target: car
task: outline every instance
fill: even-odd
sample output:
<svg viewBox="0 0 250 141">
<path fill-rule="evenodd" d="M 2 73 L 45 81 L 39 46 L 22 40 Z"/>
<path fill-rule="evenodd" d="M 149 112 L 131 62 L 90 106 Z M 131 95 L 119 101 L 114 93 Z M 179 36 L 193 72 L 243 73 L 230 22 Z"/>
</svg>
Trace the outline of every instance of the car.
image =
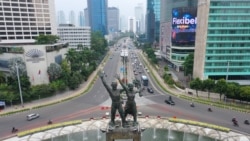
<svg viewBox="0 0 250 141">
<path fill-rule="evenodd" d="M 175 105 L 175 102 L 169 99 L 167 99 L 166 98 L 165 103 L 171 105 Z"/>
<path fill-rule="evenodd" d="M 106 112 L 105 115 L 108 116 L 109 116 L 109 112 Z"/>
<path fill-rule="evenodd" d="M 153 89 L 149 87 L 148 86 L 147 91 L 150 93 L 154 93 Z"/>
<path fill-rule="evenodd" d="M 29 121 L 40 117 L 41 116 L 37 113 L 33 113 L 28 115 L 27 116 L 27 120 Z"/>
<path fill-rule="evenodd" d="M 142 112 L 138 112 L 137 114 L 138 116 L 142 116 Z"/>
</svg>

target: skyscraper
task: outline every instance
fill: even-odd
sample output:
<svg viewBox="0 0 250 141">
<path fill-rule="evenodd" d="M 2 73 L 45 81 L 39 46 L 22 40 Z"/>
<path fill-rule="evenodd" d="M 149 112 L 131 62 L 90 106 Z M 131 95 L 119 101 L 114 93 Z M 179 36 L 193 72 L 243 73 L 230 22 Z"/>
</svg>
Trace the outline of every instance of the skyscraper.
<svg viewBox="0 0 250 141">
<path fill-rule="evenodd" d="M 217 80 L 223 78 L 228 81 L 238 82 L 243 85 L 249 85 L 250 83 L 250 27 L 250 22 L 249 24 L 250 15 L 246 13 L 250 13 L 250 0 L 232 0 L 228 1 L 214 0 L 198 0 L 198 8 L 197 23 L 195 47 L 194 64 L 193 77 L 196 78 L 197 77 L 203 80 L 209 78 Z"/>
<path fill-rule="evenodd" d="M 84 24 L 85 22 L 85 26 L 90 26 L 89 21 L 89 19 L 88 8 L 85 8 L 84 11 L 84 15 L 85 19 Z"/>
<path fill-rule="evenodd" d="M 86 26 L 85 25 L 85 24 L 84 21 L 85 23 L 84 18 L 84 12 L 82 11 L 80 11 L 78 17 L 78 23 L 80 27 Z"/>
<path fill-rule="evenodd" d="M 108 31 L 109 33 L 116 32 L 119 30 L 119 9 L 115 7 L 109 7 L 108 10 Z"/>
<path fill-rule="evenodd" d="M 9 1 L 0 1 L 1 14 L 0 15 L 0 44 L 9 43 L 30 43 L 34 42 L 36 37 L 40 34 L 56 34 L 56 26 L 54 6 L 54 0 L 50 0 L 36 1 L 36 4 L 32 1 L 25 1 L 25 3 L 21 1 L 11 0 L 7 0 Z"/>
<path fill-rule="evenodd" d="M 87 1 L 88 7 L 89 23 L 92 31 L 97 31 L 101 32 L 102 35 L 106 35 L 107 33 L 107 0 L 89 0 Z"/>
<path fill-rule="evenodd" d="M 140 33 L 144 33 L 145 22 L 144 19 L 143 7 L 142 4 L 138 4 L 135 8 L 135 16 L 137 23 L 137 28 L 138 28 L 137 32 Z"/>
<path fill-rule="evenodd" d="M 146 13 L 147 11 L 146 18 L 147 18 L 146 25 L 146 37 L 148 41 L 148 42 L 152 43 L 156 41 L 157 42 L 159 42 L 159 36 L 160 20 L 160 0 L 147 0 L 147 9 Z"/>
<path fill-rule="evenodd" d="M 69 22 L 67 23 L 71 24 L 76 25 L 75 13 L 72 9 L 69 14 Z"/>
<path fill-rule="evenodd" d="M 57 23 L 58 25 L 63 24 L 67 23 L 66 22 L 65 14 L 64 11 L 58 11 L 57 14 L 58 12 L 57 17 Z"/>
</svg>

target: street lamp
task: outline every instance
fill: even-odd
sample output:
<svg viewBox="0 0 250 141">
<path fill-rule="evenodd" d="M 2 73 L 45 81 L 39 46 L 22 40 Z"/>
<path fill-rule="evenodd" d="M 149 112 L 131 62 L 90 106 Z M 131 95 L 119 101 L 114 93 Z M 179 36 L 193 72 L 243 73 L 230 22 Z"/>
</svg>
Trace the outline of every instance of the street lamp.
<svg viewBox="0 0 250 141">
<path fill-rule="evenodd" d="M 228 81 L 228 77 L 229 69 L 230 61 L 227 61 L 227 70 L 226 79 L 226 83 Z"/>
<path fill-rule="evenodd" d="M 23 106 L 24 108 L 23 104 L 23 100 L 21 87 L 19 75 L 19 69 L 17 63 L 14 65 L 16 66 L 17 76 L 19 89 L 20 96 L 22 108 Z"/>
</svg>

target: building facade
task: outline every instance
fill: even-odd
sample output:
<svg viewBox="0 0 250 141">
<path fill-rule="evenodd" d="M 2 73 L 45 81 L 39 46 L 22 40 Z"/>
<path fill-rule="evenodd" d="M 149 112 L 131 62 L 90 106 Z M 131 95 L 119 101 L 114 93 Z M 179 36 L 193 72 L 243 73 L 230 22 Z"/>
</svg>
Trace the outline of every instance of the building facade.
<svg viewBox="0 0 250 141">
<path fill-rule="evenodd" d="M 89 24 L 91 28 L 91 31 L 95 31 L 93 32 L 99 31 L 102 35 L 106 35 L 108 34 L 107 25 L 107 0 L 88 0 L 87 2 L 88 6 Z"/>
<path fill-rule="evenodd" d="M 159 45 L 161 52 L 161 56 L 168 61 L 175 70 L 179 71 L 182 67 L 182 65 L 185 59 L 189 54 L 194 53 L 195 43 L 196 26 L 196 22 L 195 20 L 197 16 L 197 0 L 180 0 L 176 1 L 168 0 L 161 0 L 161 15 L 160 32 L 160 36 Z M 182 19 L 186 19 L 190 21 L 193 20 L 195 21 L 192 23 L 187 23 L 181 22 Z"/>
<path fill-rule="evenodd" d="M 84 11 L 84 15 L 85 19 L 84 24 L 85 22 L 85 26 L 90 26 L 89 21 L 89 19 L 88 8 L 85 8 Z"/>
<path fill-rule="evenodd" d="M 195 48 L 193 77 L 196 78 L 197 77 L 203 80 L 209 78 L 217 80 L 223 78 L 228 81 L 238 82 L 242 85 L 250 85 L 250 23 L 250 16 L 248 13 L 250 12 L 250 0 L 232 0 L 228 1 L 216 0 L 199 0 L 198 7 L 198 22 L 196 34 Z"/>
<path fill-rule="evenodd" d="M 143 5 L 142 4 L 138 4 L 135 8 L 135 16 L 137 23 L 137 30 L 138 28 L 137 32 L 138 34 L 143 33 L 144 33 L 145 29 L 144 31 L 145 25 L 144 17 L 146 16 L 144 16 Z"/>
<path fill-rule="evenodd" d="M 75 12 L 74 11 L 70 11 L 69 16 L 69 22 L 68 20 L 67 24 L 71 24 L 76 25 L 76 21 Z"/>
<path fill-rule="evenodd" d="M 69 45 L 69 47 L 77 50 L 79 45 L 83 45 L 81 46 L 90 48 L 91 44 L 91 31 L 90 27 L 75 27 L 74 25 L 70 24 L 62 24 L 57 28 L 58 32 L 58 36 L 59 36 L 61 41 L 63 42 L 67 42 Z"/>
<path fill-rule="evenodd" d="M 66 52 L 67 54 L 68 48 L 68 44 L 66 43 L 55 43 L 57 44 L 39 45 L 34 44 L 18 45 L 14 44 L 6 45 L 0 45 L 1 51 L 2 52 L 0 56 L 0 71 L 6 74 L 7 76 L 10 72 L 9 65 L 9 59 L 18 57 L 22 59 L 25 63 L 28 77 L 30 78 L 30 81 L 32 85 L 48 84 L 49 82 L 49 76 L 47 72 L 47 68 L 49 67 L 51 63 L 55 63 L 60 64 L 65 57 Z"/>
<path fill-rule="evenodd" d="M 32 1 L 31 0 L 25 1 L 9 0 L 7 1 L 0 1 L 0 44 L 17 43 L 31 43 L 35 42 L 35 38 L 41 34 L 49 35 L 54 34 L 56 34 L 56 21 L 54 7 L 54 0 Z"/>
<path fill-rule="evenodd" d="M 160 6 L 161 1 L 159 0 L 147 0 L 147 4 L 146 13 L 147 11 L 146 18 L 146 35 L 147 41 L 151 43 L 158 42 L 159 42 L 160 20 Z"/>
<path fill-rule="evenodd" d="M 66 24 L 66 19 L 64 11 L 58 11 L 57 14 L 57 25 L 64 24 Z"/>
<path fill-rule="evenodd" d="M 116 32 L 120 31 L 119 30 L 119 9 L 115 7 L 109 7 L 108 10 L 108 20 L 107 18 L 108 22 L 108 30 L 109 34 Z"/>
<path fill-rule="evenodd" d="M 78 17 L 78 23 L 79 27 L 84 27 L 85 25 L 85 24 L 84 21 L 85 23 L 84 18 L 84 12 L 82 11 L 80 11 Z"/>
</svg>

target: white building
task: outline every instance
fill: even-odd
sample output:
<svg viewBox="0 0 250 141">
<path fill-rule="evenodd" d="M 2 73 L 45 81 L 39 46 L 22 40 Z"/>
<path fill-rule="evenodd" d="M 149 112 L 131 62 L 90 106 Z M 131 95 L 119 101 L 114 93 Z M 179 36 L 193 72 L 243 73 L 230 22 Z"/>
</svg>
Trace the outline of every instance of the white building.
<svg viewBox="0 0 250 141">
<path fill-rule="evenodd" d="M 56 21 L 54 7 L 54 0 L 39 0 L 41 1 L 36 0 L 35 2 L 32 0 L 0 0 L 0 44 L 17 43 L 32 43 L 36 40 L 34 40 L 39 34 L 43 34 L 47 35 L 56 34 Z"/>
<path fill-rule="evenodd" d="M 32 44 L 26 45 L 0 45 L 1 51 L 3 52 L 0 56 L 0 71 L 1 71 L 7 74 L 9 73 L 8 63 L 9 59 L 13 58 L 20 57 L 22 58 L 26 65 L 27 74 L 29 77 L 32 85 L 47 84 L 49 83 L 49 76 L 47 72 L 48 65 L 49 67 L 51 63 L 56 63 L 60 64 L 63 59 L 65 58 L 65 54 L 67 53 L 68 49 L 68 44 L 66 43 L 55 43 L 57 44 L 41 45 Z"/>
<path fill-rule="evenodd" d="M 78 49 L 77 48 L 77 46 L 80 44 L 84 46 L 82 47 L 86 47 L 90 48 L 91 42 L 91 28 L 89 27 L 75 27 L 74 25 L 70 24 L 63 24 L 59 26 L 57 30 L 58 32 L 58 36 L 59 36 L 61 41 L 66 42 L 68 43 L 70 48 Z"/>
<path fill-rule="evenodd" d="M 135 17 L 128 17 L 128 30 L 129 32 L 133 32 L 136 33 L 136 21 Z"/>
</svg>

